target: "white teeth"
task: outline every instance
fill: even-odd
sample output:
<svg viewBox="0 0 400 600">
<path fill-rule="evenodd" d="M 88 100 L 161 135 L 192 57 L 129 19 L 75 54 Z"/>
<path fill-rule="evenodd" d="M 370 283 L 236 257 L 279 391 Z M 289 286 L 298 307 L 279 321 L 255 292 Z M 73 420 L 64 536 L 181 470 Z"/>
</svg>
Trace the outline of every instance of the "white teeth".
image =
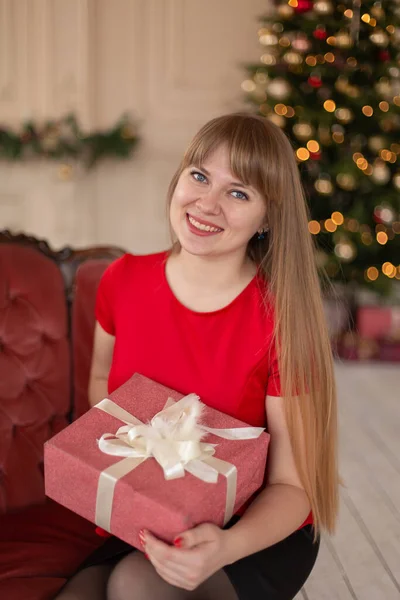
<svg viewBox="0 0 400 600">
<path fill-rule="evenodd" d="M 188 217 L 188 218 L 191 224 L 197 228 L 204 231 L 213 232 L 217 232 L 222 231 L 222 229 L 213 227 L 211 226 L 202 224 L 196 221 L 193 217 L 189 216 Z"/>
</svg>

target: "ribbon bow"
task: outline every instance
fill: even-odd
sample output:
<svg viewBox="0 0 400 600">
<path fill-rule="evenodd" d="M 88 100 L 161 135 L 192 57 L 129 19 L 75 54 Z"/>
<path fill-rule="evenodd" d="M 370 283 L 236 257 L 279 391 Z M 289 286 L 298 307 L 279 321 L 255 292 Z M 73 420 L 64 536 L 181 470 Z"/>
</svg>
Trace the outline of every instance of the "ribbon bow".
<svg viewBox="0 0 400 600">
<path fill-rule="evenodd" d="M 115 434 L 104 433 L 98 441 L 99 449 L 106 454 L 128 458 L 140 458 L 145 459 L 153 457 L 163 469 L 165 479 L 169 480 L 184 477 L 185 470 L 202 480 L 209 483 L 216 483 L 220 469 L 213 467 L 209 459 L 215 454 L 215 444 L 204 443 L 200 440 L 208 433 L 230 440 L 241 440 L 258 438 L 264 428 L 250 427 L 220 429 L 210 428 L 199 423 L 204 409 L 204 405 L 196 394 L 190 394 L 177 402 L 169 397 L 163 410 L 156 414 L 147 425 L 143 423 L 116 405 L 119 411 L 123 411 L 128 418 L 122 419 L 120 414 L 114 414 L 127 424 L 119 428 Z M 110 413 L 110 401 L 106 399 L 99 403 L 96 407 Z"/>
</svg>

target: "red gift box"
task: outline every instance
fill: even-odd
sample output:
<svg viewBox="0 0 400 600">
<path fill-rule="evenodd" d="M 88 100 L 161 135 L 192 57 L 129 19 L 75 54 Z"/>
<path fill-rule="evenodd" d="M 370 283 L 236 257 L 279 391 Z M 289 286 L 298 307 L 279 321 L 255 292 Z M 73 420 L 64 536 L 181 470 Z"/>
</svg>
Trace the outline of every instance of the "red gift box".
<svg viewBox="0 0 400 600">
<path fill-rule="evenodd" d="M 400 334 L 400 307 L 394 307 L 366 306 L 364 307 L 360 307 L 357 312 L 357 329 L 361 337 L 371 339 L 382 339 L 391 336 L 395 336 Z"/>
<path fill-rule="evenodd" d="M 47 496 L 137 548 L 141 547 L 138 533 L 142 529 L 147 529 L 163 540 L 170 543 L 182 532 L 204 522 L 210 522 L 223 526 L 264 483 L 269 434 L 259 428 L 249 428 L 245 423 L 204 405 L 201 422 L 209 428 L 234 430 L 236 436 L 244 426 L 254 439 L 225 439 L 210 433 L 201 442 L 210 450 L 210 444 L 215 444 L 215 456 L 185 464 L 184 477 L 166 480 L 164 470 L 154 458 L 124 458 L 103 453 L 99 447 L 102 443 L 121 444 L 114 436 L 118 429 L 128 423 L 127 430 L 137 431 L 137 423 L 147 423 L 158 413 L 164 410 L 169 397 L 176 403 L 184 397 L 180 394 L 136 373 L 132 378 L 102 402 L 55 436 L 45 444 L 45 487 Z M 193 466 L 207 469 L 211 466 L 217 469 L 215 483 L 209 483 L 188 472 Z M 121 413 L 118 418 L 104 411 L 109 410 Z M 109 432 L 114 435 L 105 436 Z"/>
<path fill-rule="evenodd" d="M 400 342 L 392 342 L 388 340 L 385 340 L 380 343 L 379 352 L 379 356 L 380 360 L 384 361 L 393 362 L 400 362 Z"/>
</svg>

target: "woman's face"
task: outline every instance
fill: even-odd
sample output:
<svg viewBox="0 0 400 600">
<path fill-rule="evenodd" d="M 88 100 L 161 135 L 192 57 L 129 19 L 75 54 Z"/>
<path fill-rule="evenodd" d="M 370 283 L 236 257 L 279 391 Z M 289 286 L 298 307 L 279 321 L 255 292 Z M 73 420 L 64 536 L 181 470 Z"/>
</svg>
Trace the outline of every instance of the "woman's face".
<svg viewBox="0 0 400 600">
<path fill-rule="evenodd" d="M 183 171 L 179 179 L 171 201 L 170 212 L 171 225 L 183 249 L 192 254 L 207 256 L 214 255 L 245 254 L 249 240 L 265 224 L 266 210 L 264 198 L 257 190 L 242 183 L 231 173 L 228 152 L 226 146 L 219 146 L 207 159 L 203 165 L 192 165 Z"/>
</svg>

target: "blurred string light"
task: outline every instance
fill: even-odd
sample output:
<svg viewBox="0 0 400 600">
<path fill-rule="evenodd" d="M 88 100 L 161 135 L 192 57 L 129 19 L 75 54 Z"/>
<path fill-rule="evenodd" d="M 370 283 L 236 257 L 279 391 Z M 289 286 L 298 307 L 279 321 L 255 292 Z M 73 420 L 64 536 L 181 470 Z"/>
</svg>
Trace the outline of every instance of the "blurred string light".
<svg viewBox="0 0 400 600">
<path fill-rule="evenodd" d="M 391 278 L 394 278 L 396 274 L 396 268 L 393 264 L 389 262 L 385 262 L 382 266 L 382 273 L 387 276 Z"/>
<path fill-rule="evenodd" d="M 358 220 L 353 218 L 345 219 L 342 213 L 338 211 L 334 211 L 329 218 L 321 221 L 311 220 L 308 223 L 308 228 L 311 234 L 317 235 L 323 231 L 333 233 L 338 227 L 343 225 L 345 230 L 355 233 L 360 233 L 362 243 L 368 246 L 371 245 L 374 239 L 369 226 L 365 224 L 361 225 Z M 391 227 L 380 223 L 375 226 L 376 240 L 379 244 L 383 245 L 387 243 L 388 239 L 393 239 L 396 234 L 400 234 L 400 221 L 394 221 Z M 377 207 L 382 210 L 379 213 L 381 219 L 384 214 L 385 208 Z"/>
<path fill-rule="evenodd" d="M 337 225 L 342 225 L 344 222 L 344 216 L 338 211 L 336 211 L 332 213 L 331 218 L 333 222 Z"/>
<path fill-rule="evenodd" d="M 327 219 L 324 224 L 325 228 L 328 232 L 332 232 L 336 231 L 337 227 L 337 226 L 333 220 L 331 219 Z"/>
<path fill-rule="evenodd" d="M 299 148 L 296 152 L 297 158 L 302 161 L 305 161 L 309 159 L 310 155 L 309 151 L 305 148 Z"/>
<path fill-rule="evenodd" d="M 388 240 L 388 236 L 385 232 L 381 231 L 377 233 L 376 238 L 379 244 L 384 245 L 386 244 Z"/>
<path fill-rule="evenodd" d="M 396 266 L 389 262 L 386 262 L 382 265 L 381 270 L 382 274 L 391 279 L 395 279 L 400 280 L 400 265 Z M 375 281 L 379 278 L 380 273 L 377 267 L 372 266 L 365 270 L 364 276 L 366 281 L 371 282 Z"/>
<path fill-rule="evenodd" d="M 367 281 L 375 281 L 379 276 L 379 272 L 377 268 L 375 267 L 369 267 L 366 271 L 365 273 Z"/>
<path fill-rule="evenodd" d="M 400 191 L 400 170 L 395 167 L 400 155 L 400 143 L 391 142 L 396 125 L 396 106 L 400 106 L 400 88 L 395 86 L 400 82 L 400 70 L 396 65 L 394 56 L 386 49 L 400 30 L 390 24 L 383 27 L 385 12 L 381 2 L 376 2 L 367 10 L 355 9 L 356 0 L 351 8 L 325 0 L 290 0 L 277 5 L 278 20 L 260 29 L 258 35 L 263 47 L 260 72 L 252 69 L 250 77 L 242 83 L 242 87 L 258 104 L 260 113 L 283 129 L 289 129 L 299 142 L 295 151 L 298 163 L 308 161 L 313 185 L 317 193 L 332 202 L 336 192 L 343 198 L 364 186 L 362 174 L 371 180 L 368 185 L 386 186 L 390 181 L 394 191 Z M 357 246 L 383 246 L 400 234 L 400 224 L 397 211 L 392 208 L 389 193 L 379 206 L 371 205 L 373 222 L 370 226 L 351 216 L 345 217 L 338 209 L 327 218 L 309 220 L 308 229 L 313 236 L 331 234 L 336 260 L 328 263 L 333 274 L 339 261 L 351 262 L 357 254 Z M 355 20 L 382 54 L 381 60 L 388 63 L 387 76 L 379 76 L 371 83 L 378 96 L 376 101 L 363 102 L 364 91 L 354 76 L 359 70 L 372 74 L 369 64 L 351 55 L 353 46 L 357 46 L 354 28 Z M 310 36 L 301 31 L 289 32 L 285 21 L 308 10 L 325 17 L 337 11 L 344 15 L 343 26 L 331 31 L 321 20 Z M 300 82 L 300 91 L 307 94 L 314 93 L 320 107 L 327 113 L 318 124 L 309 114 L 307 103 L 289 106 L 295 87 L 293 80 L 286 77 L 287 72 L 305 75 L 304 82 Z M 343 145 L 351 149 L 353 164 L 349 165 L 344 160 L 336 172 L 324 172 L 323 166 L 328 159 L 329 147 L 340 155 L 340 148 L 335 146 Z M 400 267 L 387 262 L 382 265 L 373 265 L 365 270 L 365 277 L 371 282 L 381 276 L 400 278 Z M 379 124 L 380 131 L 367 126 L 362 133 L 351 138 L 351 123 L 361 116 Z M 337 64 L 337 78 L 331 91 L 332 82 L 324 76 L 331 64 Z M 323 43 L 314 47 L 313 37 Z M 278 71 L 273 67 L 279 63 L 284 67 Z M 337 103 L 333 98 L 336 90 L 339 94 Z M 331 47 L 322 50 L 324 43 Z M 296 122 L 290 122 L 290 117 L 295 117 Z M 364 267 L 359 271 L 362 278 Z M 354 102 L 342 100 L 346 97 Z"/>
<path fill-rule="evenodd" d="M 311 234 L 316 235 L 320 233 L 321 229 L 321 227 L 318 221 L 313 220 L 308 223 L 308 228 Z"/>
<path fill-rule="evenodd" d="M 323 105 L 325 110 L 328 112 L 334 112 L 336 108 L 336 104 L 335 103 L 333 100 L 329 99 L 330 100 L 326 100 Z"/>
<path fill-rule="evenodd" d="M 373 115 L 373 111 L 374 112 L 372 107 L 368 105 L 366 105 L 362 107 L 362 111 L 365 116 L 370 117 Z"/>
<path fill-rule="evenodd" d="M 310 152 L 314 153 L 319 152 L 320 148 L 320 146 L 318 142 L 314 140 L 311 140 L 307 142 L 307 148 Z"/>
</svg>

